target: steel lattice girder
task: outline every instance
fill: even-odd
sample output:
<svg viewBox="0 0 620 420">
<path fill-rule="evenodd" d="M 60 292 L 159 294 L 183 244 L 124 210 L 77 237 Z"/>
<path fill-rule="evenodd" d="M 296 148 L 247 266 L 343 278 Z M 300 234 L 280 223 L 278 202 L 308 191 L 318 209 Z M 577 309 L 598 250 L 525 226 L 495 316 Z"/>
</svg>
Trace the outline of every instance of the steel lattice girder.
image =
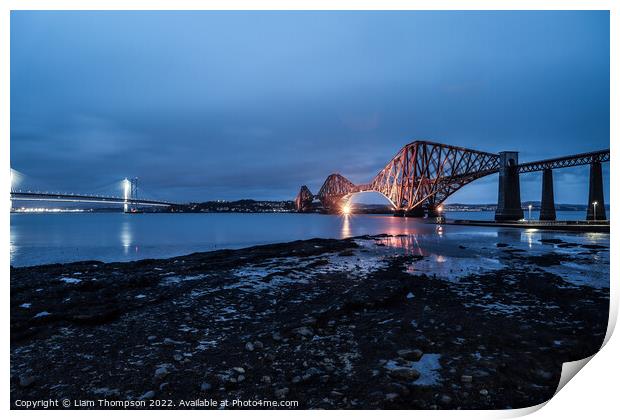
<svg viewBox="0 0 620 420">
<path fill-rule="evenodd" d="M 382 194 L 391 202 L 395 209 L 409 211 L 422 205 L 433 207 L 438 205 L 463 186 L 475 180 L 499 171 L 499 155 L 427 141 L 415 141 L 403 147 L 394 157 L 374 178 L 369 184 L 356 185 L 340 174 L 330 174 L 316 196 L 326 208 L 337 209 L 352 195 L 359 192 L 374 191 Z M 599 151 L 540 161 L 525 163 L 518 166 L 520 173 L 582 165 L 610 160 L 610 150 Z M 296 200 L 296 206 L 301 197 L 303 191 L 306 198 L 310 192 L 304 185 Z"/>
<path fill-rule="evenodd" d="M 432 205 L 437 205 L 442 202 L 450 195 L 463 186 L 476 179 L 499 170 L 499 155 L 425 141 L 417 141 L 404 146 L 390 162 L 373 180 L 370 185 L 372 190 L 379 192 L 388 198 L 396 209 L 408 211 L 425 203 Z"/>
<path fill-rule="evenodd" d="M 523 173 L 541 171 L 545 169 L 554 169 L 591 164 L 597 162 L 605 162 L 610 160 L 610 149 L 606 149 L 600 151 L 578 154 L 566 157 L 530 162 L 519 165 L 519 173 Z"/>
<path fill-rule="evenodd" d="M 295 207 L 297 211 L 303 211 L 311 207 L 313 200 L 313 196 L 307 186 L 303 185 L 300 189 L 300 191 L 297 196 L 295 200 Z"/>
<path fill-rule="evenodd" d="M 355 192 L 360 192 L 362 190 L 342 175 L 336 173 L 329 175 L 321 187 L 317 196 L 323 205 L 328 208 L 336 207 L 340 205 L 340 201 L 345 197 Z"/>
</svg>

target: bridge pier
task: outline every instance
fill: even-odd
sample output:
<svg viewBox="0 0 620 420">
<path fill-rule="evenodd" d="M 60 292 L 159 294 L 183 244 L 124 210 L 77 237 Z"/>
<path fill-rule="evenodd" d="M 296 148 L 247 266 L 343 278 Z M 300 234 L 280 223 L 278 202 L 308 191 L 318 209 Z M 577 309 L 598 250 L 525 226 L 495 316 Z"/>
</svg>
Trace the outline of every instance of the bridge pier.
<svg viewBox="0 0 620 420">
<path fill-rule="evenodd" d="M 556 214 L 554 202 L 553 177 L 552 169 L 544 169 L 542 179 L 542 189 L 541 206 L 539 220 L 546 221 L 551 221 L 556 220 Z"/>
<path fill-rule="evenodd" d="M 587 214 L 586 220 L 606 220 L 606 213 L 604 199 L 602 169 L 600 162 L 593 162 L 590 166 L 589 191 Z"/>
<path fill-rule="evenodd" d="M 427 213 L 428 218 L 433 218 L 438 217 L 442 214 L 441 213 L 438 209 L 439 205 L 433 205 L 428 208 Z"/>
<path fill-rule="evenodd" d="M 131 201 L 137 200 L 138 196 L 137 188 L 137 178 L 133 178 L 129 179 L 125 178 L 123 181 L 124 197 L 124 203 L 123 205 L 124 213 L 130 213 L 135 212 L 135 209 L 132 205 Z"/>
<path fill-rule="evenodd" d="M 498 193 L 498 203 L 495 218 L 496 221 L 513 221 L 523 219 L 524 215 L 521 205 L 520 192 L 520 186 L 518 168 L 518 152 L 507 151 L 505 152 L 500 152 L 499 186 Z"/>
<path fill-rule="evenodd" d="M 405 212 L 404 215 L 405 217 L 418 218 L 423 218 L 425 215 L 425 211 L 423 207 L 421 205 L 410 210 Z"/>
</svg>

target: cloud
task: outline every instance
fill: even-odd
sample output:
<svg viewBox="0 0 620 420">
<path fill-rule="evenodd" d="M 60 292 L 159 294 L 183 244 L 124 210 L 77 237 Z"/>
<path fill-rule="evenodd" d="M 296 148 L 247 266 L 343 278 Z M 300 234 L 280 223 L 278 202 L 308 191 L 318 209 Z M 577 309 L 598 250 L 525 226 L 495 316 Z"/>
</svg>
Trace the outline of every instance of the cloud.
<svg viewBox="0 0 620 420">
<path fill-rule="evenodd" d="M 416 139 L 428 139 L 485 151 L 520 150 L 522 162 L 609 147 L 609 22 L 606 12 L 519 13 L 325 12 L 21 12 L 11 14 L 11 165 L 33 181 L 58 189 L 87 191 L 132 175 L 140 178 L 143 188 L 170 200 L 206 200 L 219 197 L 292 198 L 303 183 L 317 190 L 329 173 L 338 172 L 357 183 L 368 182 L 404 144 Z M 470 202 L 496 201 L 496 184 L 484 178 L 460 190 L 454 198 Z M 574 200 L 588 192 L 581 173 L 572 177 L 559 172 L 556 179 L 558 200 Z M 537 182 L 524 178 L 523 196 L 537 196 Z"/>
</svg>

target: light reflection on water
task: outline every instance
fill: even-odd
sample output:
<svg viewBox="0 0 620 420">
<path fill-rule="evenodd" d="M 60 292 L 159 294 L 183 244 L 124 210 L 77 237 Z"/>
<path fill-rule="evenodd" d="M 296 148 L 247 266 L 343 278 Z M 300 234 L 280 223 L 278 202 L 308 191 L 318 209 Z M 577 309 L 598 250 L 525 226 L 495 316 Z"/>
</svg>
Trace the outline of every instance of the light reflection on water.
<svg viewBox="0 0 620 420">
<path fill-rule="evenodd" d="M 146 258 L 164 258 L 225 248 L 239 248 L 256 245 L 314 238 L 338 238 L 380 234 L 401 235 L 382 239 L 388 246 L 399 248 L 412 255 L 427 255 L 431 252 L 446 257 L 471 255 L 473 247 L 495 249 L 495 242 L 518 243 L 535 248 L 540 245 L 539 239 L 547 237 L 559 237 L 571 242 L 579 242 L 609 244 L 609 234 L 572 234 L 540 231 L 534 232 L 503 228 L 424 224 L 421 220 L 380 215 L 366 215 L 334 216 L 310 214 L 162 214 L 83 213 L 61 214 L 11 214 L 10 251 L 11 264 L 17 266 L 85 260 L 124 261 Z"/>
<path fill-rule="evenodd" d="M 121 224 L 120 240 L 125 251 L 126 254 L 131 244 L 131 233 L 130 226 L 128 221 L 124 220 Z"/>
<path fill-rule="evenodd" d="M 343 217 L 341 233 L 341 235 L 344 239 L 351 236 L 351 230 L 350 223 L 351 215 L 346 213 Z"/>
</svg>

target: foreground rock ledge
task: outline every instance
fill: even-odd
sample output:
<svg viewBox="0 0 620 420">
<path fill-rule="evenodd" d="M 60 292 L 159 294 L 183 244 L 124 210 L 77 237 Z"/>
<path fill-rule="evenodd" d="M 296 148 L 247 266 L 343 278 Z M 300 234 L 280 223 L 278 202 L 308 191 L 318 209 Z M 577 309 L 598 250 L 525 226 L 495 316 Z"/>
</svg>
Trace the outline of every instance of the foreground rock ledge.
<svg viewBox="0 0 620 420">
<path fill-rule="evenodd" d="M 11 269 L 11 401 L 55 398 L 130 400 L 165 399 L 177 406 L 182 399 L 298 400 L 298 408 L 457 408 L 470 409 L 526 407 L 548 400 L 557 388 L 562 362 L 587 357 L 598 350 L 605 334 L 608 315 L 608 290 L 574 286 L 543 270 L 518 253 L 505 252 L 512 268 L 471 275 L 452 283 L 432 276 L 410 274 L 406 268 L 423 257 L 386 250 L 380 236 L 341 240 L 320 239 L 197 254 L 171 259 L 106 264 L 96 261 Z"/>
</svg>

